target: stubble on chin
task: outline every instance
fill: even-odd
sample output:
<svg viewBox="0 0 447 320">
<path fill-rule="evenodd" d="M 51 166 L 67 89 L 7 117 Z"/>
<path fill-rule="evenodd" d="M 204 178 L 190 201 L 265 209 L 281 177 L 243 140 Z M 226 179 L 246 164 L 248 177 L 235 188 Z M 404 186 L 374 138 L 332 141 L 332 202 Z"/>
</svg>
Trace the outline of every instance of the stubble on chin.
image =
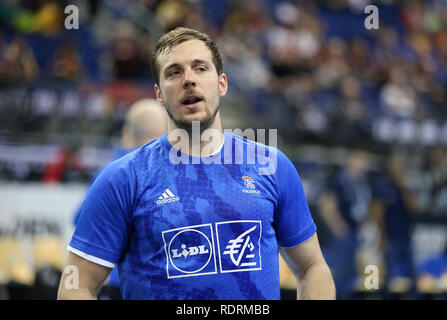
<svg viewBox="0 0 447 320">
<path fill-rule="evenodd" d="M 192 123 L 196 121 L 200 121 L 200 133 L 207 129 L 211 127 L 220 108 L 219 103 L 219 99 L 212 98 L 209 101 L 212 105 L 217 104 L 217 106 L 212 114 L 209 107 L 206 108 L 206 118 L 199 120 L 188 120 L 177 118 L 173 115 L 170 108 L 165 106 L 165 108 L 170 119 L 173 121 L 177 128 L 184 129 L 190 134 L 192 134 Z"/>
</svg>

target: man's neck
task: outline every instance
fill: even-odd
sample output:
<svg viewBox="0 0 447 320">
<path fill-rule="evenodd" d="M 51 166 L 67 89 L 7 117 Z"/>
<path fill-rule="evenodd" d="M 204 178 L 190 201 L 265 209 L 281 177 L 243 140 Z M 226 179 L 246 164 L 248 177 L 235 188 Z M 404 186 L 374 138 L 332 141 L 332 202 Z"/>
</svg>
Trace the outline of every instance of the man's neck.
<svg viewBox="0 0 447 320">
<path fill-rule="evenodd" d="M 168 128 L 168 140 L 170 144 L 185 153 L 197 157 L 206 157 L 214 155 L 223 148 L 224 139 L 224 135 L 223 133 L 219 114 L 218 113 L 210 127 L 204 130 L 200 126 L 200 122 L 194 122 L 192 126 L 191 130 L 182 130 L 175 125 L 172 121 L 169 121 Z"/>
</svg>

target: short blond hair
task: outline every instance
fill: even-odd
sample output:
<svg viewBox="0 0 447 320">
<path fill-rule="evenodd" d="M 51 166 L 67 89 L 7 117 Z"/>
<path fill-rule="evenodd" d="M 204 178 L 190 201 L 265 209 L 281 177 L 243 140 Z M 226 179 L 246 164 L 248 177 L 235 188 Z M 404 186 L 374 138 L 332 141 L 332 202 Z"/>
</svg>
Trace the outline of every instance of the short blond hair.
<svg viewBox="0 0 447 320">
<path fill-rule="evenodd" d="M 159 85 L 160 75 L 160 71 L 157 64 L 157 60 L 158 56 L 162 53 L 168 53 L 176 46 L 186 41 L 196 39 L 204 42 L 211 52 L 213 61 L 218 75 L 222 74 L 223 70 L 223 64 L 220 52 L 215 42 L 207 35 L 196 30 L 188 28 L 183 27 L 179 27 L 167 33 L 159 39 L 150 59 L 151 70 L 155 81 L 157 85 Z"/>
</svg>

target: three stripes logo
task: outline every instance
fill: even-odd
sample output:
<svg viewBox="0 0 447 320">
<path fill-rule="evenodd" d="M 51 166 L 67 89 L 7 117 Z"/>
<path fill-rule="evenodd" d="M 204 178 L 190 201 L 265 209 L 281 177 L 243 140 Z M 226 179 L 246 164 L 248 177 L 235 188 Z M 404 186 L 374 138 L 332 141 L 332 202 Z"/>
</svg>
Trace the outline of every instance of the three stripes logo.
<svg viewBox="0 0 447 320">
<path fill-rule="evenodd" d="M 156 200 L 157 205 L 164 204 L 166 203 L 179 201 L 179 197 L 176 197 L 168 187 L 158 199 L 157 202 Z"/>
</svg>

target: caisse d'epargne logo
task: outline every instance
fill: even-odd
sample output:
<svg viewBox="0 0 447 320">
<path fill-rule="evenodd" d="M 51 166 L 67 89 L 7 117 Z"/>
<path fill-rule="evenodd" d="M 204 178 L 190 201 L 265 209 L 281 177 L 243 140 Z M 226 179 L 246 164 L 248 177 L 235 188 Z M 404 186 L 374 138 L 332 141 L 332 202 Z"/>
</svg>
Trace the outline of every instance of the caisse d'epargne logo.
<svg viewBox="0 0 447 320">
<path fill-rule="evenodd" d="M 262 269 L 261 260 L 261 242 L 262 226 L 261 221 L 253 221 L 243 220 L 241 221 L 232 221 L 216 223 L 216 232 L 218 244 L 220 270 L 222 273 L 229 272 L 260 270 Z"/>
<path fill-rule="evenodd" d="M 261 221 L 253 221 L 242 220 L 236 221 L 220 222 L 215 224 L 215 237 L 214 237 L 212 225 L 208 224 L 184 227 L 163 231 L 162 233 L 167 261 L 166 269 L 168 278 L 174 278 L 212 274 L 217 273 L 216 254 L 214 239 L 217 238 L 217 248 L 219 264 L 219 269 L 221 273 L 242 271 L 261 270 L 261 250 L 260 243 L 262 231 Z"/>
</svg>

